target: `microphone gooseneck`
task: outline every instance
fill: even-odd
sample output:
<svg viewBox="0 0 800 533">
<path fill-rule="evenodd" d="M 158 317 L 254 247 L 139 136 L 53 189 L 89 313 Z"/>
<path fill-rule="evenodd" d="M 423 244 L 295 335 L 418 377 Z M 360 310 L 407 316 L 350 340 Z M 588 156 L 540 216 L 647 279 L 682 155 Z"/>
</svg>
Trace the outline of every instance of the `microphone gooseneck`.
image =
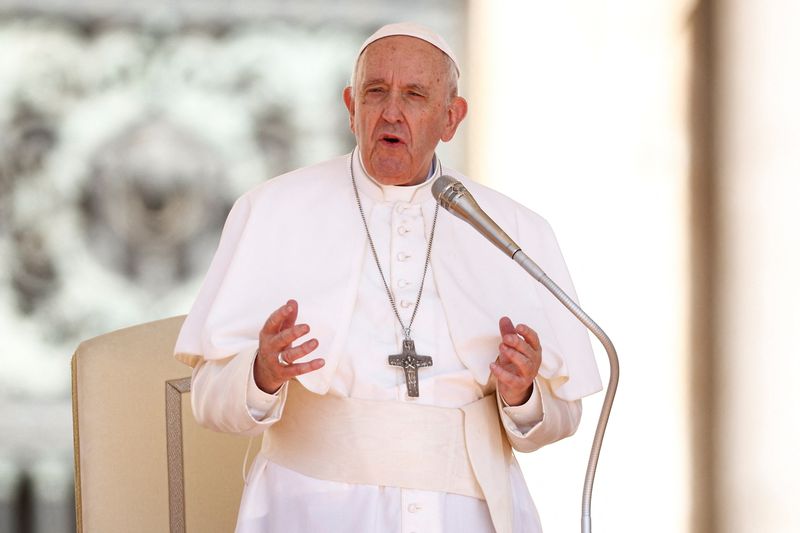
<svg viewBox="0 0 800 533">
<path fill-rule="evenodd" d="M 610 339 L 605 333 L 557 284 L 548 277 L 540 267 L 523 252 L 520 248 L 479 206 L 467 189 L 455 178 L 446 175 L 440 177 L 433 183 L 431 191 L 438 203 L 448 211 L 471 225 L 539 282 L 583 324 L 598 338 L 608 354 L 610 374 L 603 405 L 599 416 L 585 476 L 582 502 L 581 533 L 591 533 L 591 502 L 594 479 L 604 436 L 617 388 L 619 377 L 619 364 L 616 351 Z"/>
</svg>

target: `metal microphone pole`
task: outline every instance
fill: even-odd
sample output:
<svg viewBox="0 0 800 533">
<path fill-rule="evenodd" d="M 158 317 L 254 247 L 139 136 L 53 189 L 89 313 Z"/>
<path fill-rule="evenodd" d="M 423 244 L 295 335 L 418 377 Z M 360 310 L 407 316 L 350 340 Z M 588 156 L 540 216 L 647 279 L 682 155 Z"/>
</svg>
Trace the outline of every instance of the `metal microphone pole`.
<svg viewBox="0 0 800 533">
<path fill-rule="evenodd" d="M 604 436 L 617 388 L 619 377 L 619 364 L 616 351 L 610 339 L 600 327 L 553 281 L 546 275 L 542 269 L 521 250 L 513 254 L 512 259 L 553 294 L 570 312 L 594 334 L 604 347 L 608 356 L 610 368 L 610 374 L 604 401 L 598 420 L 585 476 L 582 502 L 581 533 L 591 533 L 591 508 L 592 492 L 596 470 Z"/>
<path fill-rule="evenodd" d="M 616 351 L 610 339 L 600 327 L 552 280 L 544 272 L 534 261 L 530 259 L 510 237 L 486 215 L 463 184 L 451 176 L 440 176 L 432 186 L 432 194 L 445 209 L 472 226 L 497 247 L 512 259 L 553 294 L 571 313 L 595 335 L 607 352 L 610 368 L 609 380 L 602 408 L 598 420 L 585 476 L 582 502 L 581 533 L 591 533 L 591 500 L 595 475 L 604 436 L 617 388 L 619 377 L 619 364 Z"/>
</svg>

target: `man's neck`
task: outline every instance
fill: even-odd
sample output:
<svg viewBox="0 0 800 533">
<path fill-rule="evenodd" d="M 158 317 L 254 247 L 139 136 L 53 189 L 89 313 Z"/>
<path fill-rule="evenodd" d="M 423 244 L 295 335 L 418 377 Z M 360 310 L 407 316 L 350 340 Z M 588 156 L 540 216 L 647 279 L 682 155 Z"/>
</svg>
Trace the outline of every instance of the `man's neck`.
<svg viewBox="0 0 800 533">
<path fill-rule="evenodd" d="M 382 183 L 368 172 L 364 166 L 361 154 L 360 149 L 357 150 L 359 164 L 364 174 L 373 182 L 381 188 L 392 187 L 416 187 L 424 184 L 433 178 L 436 172 L 438 160 L 436 154 L 434 154 L 428 167 L 428 172 L 425 178 L 420 181 L 411 183 L 407 183 L 400 185 L 388 185 Z"/>
</svg>

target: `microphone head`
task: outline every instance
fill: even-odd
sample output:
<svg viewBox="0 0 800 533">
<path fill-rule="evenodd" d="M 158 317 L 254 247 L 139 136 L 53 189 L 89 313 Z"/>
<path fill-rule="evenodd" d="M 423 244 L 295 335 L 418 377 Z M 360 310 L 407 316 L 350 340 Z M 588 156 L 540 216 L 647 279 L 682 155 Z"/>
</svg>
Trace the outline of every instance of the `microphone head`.
<svg viewBox="0 0 800 533">
<path fill-rule="evenodd" d="M 431 192 L 434 197 L 439 204 L 449 211 L 453 201 L 459 196 L 468 193 L 462 183 L 449 175 L 442 175 L 433 182 Z"/>
<path fill-rule="evenodd" d="M 441 195 L 446 188 L 454 184 L 459 183 L 456 179 L 448 175 L 442 175 L 433 182 L 431 190 L 432 194 L 438 201 Z"/>
<path fill-rule="evenodd" d="M 457 217 L 468 223 L 491 242 L 511 258 L 520 248 L 480 207 L 471 194 L 461 182 L 450 176 L 444 175 L 434 181 L 431 191 L 438 204 Z"/>
</svg>

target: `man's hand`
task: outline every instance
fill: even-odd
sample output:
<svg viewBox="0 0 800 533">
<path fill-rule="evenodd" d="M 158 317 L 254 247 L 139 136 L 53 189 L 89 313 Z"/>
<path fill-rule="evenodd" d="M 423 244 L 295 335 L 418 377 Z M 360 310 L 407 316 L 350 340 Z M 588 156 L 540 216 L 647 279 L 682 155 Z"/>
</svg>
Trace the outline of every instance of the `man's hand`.
<svg viewBox="0 0 800 533">
<path fill-rule="evenodd" d="M 527 401 L 532 393 L 534 379 L 538 374 L 542 359 L 542 350 L 538 335 L 533 329 L 523 324 L 514 325 L 508 317 L 502 317 L 499 322 L 501 341 L 497 360 L 489 366 L 496 379 L 499 392 L 507 404 L 511 406 L 521 405 Z"/>
<path fill-rule="evenodd" d="M 285 304 L 272 313 L 266 321 L 259 335 L 259 347 L 254 366 L 254 378 L 257 385 L 260 389 L 273 395 L 287 381 L 293 377 L 319 369 L 324 365 L 324 360 L 320 358 L 307 362 L 294 364 L 294 361 L 308 354 L 318 347 L 318 341 L 312 338 L 298 346 L 292 347 L 293 342 L 310 331 L 309 325 L 303 324 L 295 325 L 298 313 L 298 303 L 294 300 L 290 300 Z M 279 354 L 288 365 L 283 365 L 278 361 Z"/>
</svg>

